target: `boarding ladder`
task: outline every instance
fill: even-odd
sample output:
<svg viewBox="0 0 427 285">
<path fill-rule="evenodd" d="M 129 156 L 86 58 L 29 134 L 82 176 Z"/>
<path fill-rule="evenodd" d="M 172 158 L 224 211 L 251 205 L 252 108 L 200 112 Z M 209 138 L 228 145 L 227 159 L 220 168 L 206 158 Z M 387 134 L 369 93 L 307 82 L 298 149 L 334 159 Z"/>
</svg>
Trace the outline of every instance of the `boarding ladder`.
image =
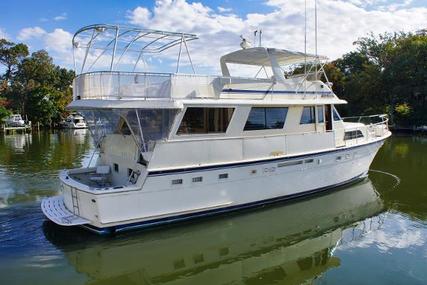
<svg viewBox="0 0 427 285">
<path fill-rule="evenodd" d="M 77 191 L 75 188 L 71 187 L 72 207 L 73 205 L 73 213 L 77 215 L 80 215 L 79 210 L 79 204 L 78 200 Z"/>
</svg>

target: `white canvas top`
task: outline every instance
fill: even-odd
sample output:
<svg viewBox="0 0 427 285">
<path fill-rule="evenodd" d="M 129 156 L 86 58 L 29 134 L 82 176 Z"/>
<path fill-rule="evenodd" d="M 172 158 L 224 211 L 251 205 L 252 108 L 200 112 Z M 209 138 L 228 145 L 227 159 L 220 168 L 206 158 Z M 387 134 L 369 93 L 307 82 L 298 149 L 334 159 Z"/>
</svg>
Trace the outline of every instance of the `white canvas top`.
<svg viewBox="0 0 427 285">
<path fill-rule="evenodd" d="M 270 48 L 260 47 L 253 47 L 255 48 L 242 49 L 225 55 L 221 57 L 221 63 L 230 63 L 250 65 L 263 66 L 272 66 L 271 59 L 272 55 L 276 60 L 279 65 L 287 65 L 299 63 L 303 63 L 306 59 L 309 62 L 315 61 L 316 59 L 325 60 L 328 58 L 324 56 L 318 56 L 311 54 L 306 55 L 302 52 L 298 52 L 281 49 Z"/>
</svg>

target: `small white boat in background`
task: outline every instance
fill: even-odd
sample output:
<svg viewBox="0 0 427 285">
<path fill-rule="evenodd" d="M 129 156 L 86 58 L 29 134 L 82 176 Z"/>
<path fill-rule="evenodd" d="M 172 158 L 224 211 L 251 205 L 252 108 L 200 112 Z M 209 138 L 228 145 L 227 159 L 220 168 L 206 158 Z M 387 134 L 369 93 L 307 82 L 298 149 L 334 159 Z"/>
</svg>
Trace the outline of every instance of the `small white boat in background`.
<svg viewBox="0 0 427 285">
<path fill-rule="evenodd" d="M 4 120 L 6 126 L 11 127 L 24 127 L 26 126 L 25 122 L 20 114 L 13 114 Z"/>
<path fill-rule="evenodd" d="M 325 57 L 275 48 L 257 47 L 241 49 L 222 56 L 220 62 L 222 74 L 217 76 L 178 73 L 182 51 L 187 51 L 188 62 L 194 72 L 187 42 L 198 39 L 196 35 L 109 25 L 93 25 L 81 29 L 73 37 L 74 49 L 83 48 L 86 53 L 80 71 L 73 84 L 74 101 L 68 107 L 79 112 L 88 120 L 97 154 L 94 166 L 62 171 L 59 176 L 61 195 L 44 199 L 41 204 L 44 214 L 55 223 L 65 226 L 79 225 L 100 234 L 171 223 L 265 205 L 312 194 L 366 178 L 371 163 L 385 139 L 390 136 L 387 115 L 377 115 L 348 121 L 340 117 L 334 105 L 347 104 L 334 94 L 324 72 Z M 147 54 L 152 57 L 158 53 L 170 60 L 169 49 L 179 46 L 176 73 L 156 73 L 136 70 Z M 258 71 L 254 77 L 231 76 L 230 65 L 255 67 Z M 105 62 L 106 56 L 111 63 L 109 71 L 96 71 L 96 62 Z M 120 71 L 120 66 L 129 67 L 134 72 Z M 307 64 L 304 73 L 297 73 L 302 64 Z M 285 74 L 284 70 L 294 70 L 296 74 Z M 133 54 L 136 60 L 129 60 Z"/>
<path fill-rule="evenodd" d="M 85 120 L 83 116 L 77 113 L 72 113 L 62 122 L 61 126 L 66 129 L 83 129 L 87 128 L 87 125 Z"/>
</svg>

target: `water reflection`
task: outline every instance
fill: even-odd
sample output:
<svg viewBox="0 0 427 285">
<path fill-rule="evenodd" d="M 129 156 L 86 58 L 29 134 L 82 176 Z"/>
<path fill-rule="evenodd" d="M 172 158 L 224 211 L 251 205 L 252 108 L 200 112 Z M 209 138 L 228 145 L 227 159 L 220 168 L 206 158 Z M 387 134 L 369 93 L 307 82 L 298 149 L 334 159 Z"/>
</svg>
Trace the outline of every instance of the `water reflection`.
<svg viewBox="0 0 427 285">
<path fill-rule="evenodd" d="M 58 183 L 57 178 L 57 174 L 60 169 L 79 167 L 84 159 L 90 151 L 91 145 L 89 134 L 85 129 L 86 132 L 75 133 L 74 131 L 66 132 L 41 132 L 29 134 L 21 134 L 0 136 L 0 208 L 8 207 L 6 206 L 22 202 L 37 201 L 42 197 L 54 195 L 57 191 Z"/>
<path fill-rule="evenodd" d="M 427 141 L 425 137 L 417 137 L 394 137 L 386 142 L 372 164 L 371 169 L 377 169 L 397 175 L 400 179 L 400 183 L 398 187 L 392 191 L 388 188 L 381 187 L 382 198 L 386 201 L 386 208 L 407 214 L 413 218 L 423 220 L 427 220 L 427 179 L 425 179 L 425 171 L 427 168 Z M 386 176 L 378 176 L 377 183 L 380 184 L 388 183 L 390 179 Z"/>
<path fill-rule="evenodd" d="M 346 228 L 356 227 L 355 222 L 366 219 L 383 211 L 383 203 L 369 179 L 350 187 L 311 199 L 254 212 L 183 226 L 140 233 L 132 233 L 105 239 L 83 232 L 63 230 L 49 222 L 44 223 L 44 232 L 48 240 L 64 253 L 68 261 L 77 271 L 86 275 L 90 284 L 207 284 L 232 284 L 236 283 L 253 284 L 269 284 L 280 281 L 290 284 L 298 284 L 310 281 L 329 269 L 340 265 L 340 259 L 332 254 L 338 244 L 342 244 L 341 238 Z M 347 236 L 345 242 L 352 240 Z M 376 229 L 371 226 L 370 230 Z"/>
</svg>

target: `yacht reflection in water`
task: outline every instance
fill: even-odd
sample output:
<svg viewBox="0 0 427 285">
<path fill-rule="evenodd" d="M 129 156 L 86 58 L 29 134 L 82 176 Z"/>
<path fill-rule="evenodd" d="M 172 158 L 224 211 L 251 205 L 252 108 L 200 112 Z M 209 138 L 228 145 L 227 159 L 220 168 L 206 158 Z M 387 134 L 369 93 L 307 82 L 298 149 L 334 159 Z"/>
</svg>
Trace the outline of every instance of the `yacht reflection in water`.
<svg viewBox="0 0 427 285">
<path fill-rule="evenodd" d="M 61 231 L 52 223 L 46 222 L 44 230 L 48 239 L 64 252 L 71 265 L 79 272 L 87 275 L 90 284 L 135 284 L 201 284 L 212 283 L 219 284 L 241 282 L 245 284 L 270 284 L 281 280 L 289 284 L 298 284 L 312 280 L 329 269 L 340 265 L 340 260 L 331 254 L 340 240 L 345 229 L 355 227 L 357 222 L 376 215 L 383 210 L 383 204 L 370 180 L 367 179 L 357 184 L 307 200 L 269 208 L 254 212 L 210 221 L 130 235 L 120 235 L 113 238 L 102 238 L 81 232 Z"/>
</svg>

